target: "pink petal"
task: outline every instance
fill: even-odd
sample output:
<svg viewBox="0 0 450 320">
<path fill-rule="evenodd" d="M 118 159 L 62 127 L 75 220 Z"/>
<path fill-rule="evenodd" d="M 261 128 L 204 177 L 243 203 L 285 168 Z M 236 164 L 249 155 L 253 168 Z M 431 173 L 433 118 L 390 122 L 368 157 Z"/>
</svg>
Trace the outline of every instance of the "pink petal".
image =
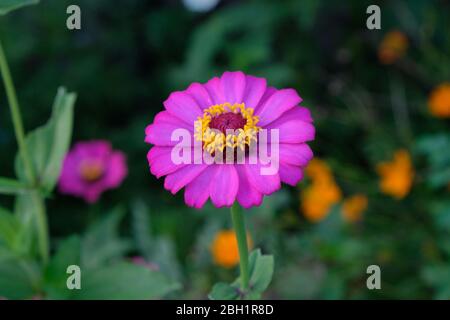
<svg viewBox="0 0 450 320">
<path fill-rule="evenodd" d="M 231 104 L 237 103 L 241 103 L 243 99 L 243 96 L 246 84 L 245 80 L 245 76 L 242 72 L 238 71 L 239 72 L 224 72 L 221 78 L 221 87 L 224 94 L 225 100 Z"/>
<path fill-rule="evenodd" d="M 198 83 L 192 83 L 188 88 L 186 91 L 197 103 L 198 105 L 202 110 L 207 108 L 213 105 L 214 103 L 210 96 L 208 92 L 202 84 Z"/>
<path fill-rule="evenodd" d="M 294 165 L 302 166 L 306 166 L 313 157 L 313 153 L 311 149 L 308 145 L 304 143 L 298 144 L 292 144 L 280 143 L 279 148 L 280 162 L 288 163 Z"/>
<path fill-rule="evenodd" d="M 314 126 L 310 123 L 305 122 L 301 120 L 293 120 L 283 121 L 279 119 L 273 122 L 264 129 L 279 129 L 279 143 L 300 143 L 308 141 L 314 140 L 315 132 Z M 270 133 L 268 133 L 268 137 L 270 137 Z"/>
<path fill-rule="evenodd" d="M 109 155 L 111 151 L 112 147 L 110 142 L 105 140 L 91 140 L 89 141 L 77 142 L 72 151 L 77 157 L 84 158 L 103 158 Z"/>
<path fill-rule="evenodd" d="M 263 166 L 259 163 L 255 164 L 246 164 L 244 165 L 247 177 L 251 185 L 257 190 L 263 194 L 267 195 L 272 193 L 278 190 L 281 186 L 279 174 L 269 175 L 261 175 L 261 169 Z"/>
<path fill-rule="evenodd" d="M 250 183 L 246 174 L 246 171 L 243 165 L 236 165 L 235 167 L 238 174 L 239 180 L 239 187 L 237 195 L 237 199 L 240 205 L 245 208 L 249 208 L 253 206 L 257 206 L 261 205 L 263 198 L 262 193 L 256 190 L 251 183 Z"/>
<path fill-rule="evenodd" d="M 178 191 L 189 183 L 199 175 L 203 171 L 209 166 L 205 164 L 193 164 L 184 166 L 178 170 L 166 176 L 164 184 L 165 189 L 171 191 L 173 195 L 178 192 Z"/>
<path fill-rule="evenodd" d="M 257 105 L 254 110 L 255 110 L 255 112 L 261 108 L 261 107 L 265 105 L 266 101 L 276 92 L 278 91 L 276 88 L 272 87 L 266 87 L 266 89 L 258 104 Z"/>
<path fill-rule="evenodd" d="M 244 102 L 246 107 L 252 108 L 255 110 L 264 94 L 266 92 L 266 88 L 267 84 L 265 79 L 252 76 L 246 76 L 246 85 L 242 101 Z"/>
<path fill-rule="evenodd" d="M 296 186 L 298 183 L 303 177 L 303 170 L 301 167 L 292 165 L 284 163 L 280 163 L 279 172 L 280 177 L 282 182 L 283 182 L 292 186 Z"/>
<path fill-rule="evenodd" d="M 281 116 L 277 119 L 277 121 L 282 122 L 290 120 L 301 120 L 307 122 L 313 122 L 309 109 L 308 109 L 304 107 L 299 106 L 292 108 L 287 111 Z"/>
<path fill-rule="evenodd" d="M 173 146 L 178 144 L 181 142 L 178 140 L 172 141 L 172 135 L 175 131 L 180 129 L 184 129 L 190 131 L 185 127 L 180 127 L 179 125 L 167 123 L 154 123 L 146 127 L 146 135 L 145 142 L 156 145 L 161 146 Z M 184 139 L 183 141 L 183 145 L 188 146 L 193 144 L 193 136 L 194 135 L 190 134 L 191 138 L 190 140 Z"/>
<path fill-rule="evenodd" d="M 185 122 L 171 114 L 170 112 L 166 111 L 160 111 L 155 117 L 153 123 L 159 123 L 157 124 L 164 123 L 174 124 L 176 125 L 193 130 L 193 125 L 191 124 L 186 124 Z"/>
<path fill-rule="evenodd" d="M 215 165 L 215 171 L 210 188 L 210 194 L 212 202 L 216 207 L 230 206 L 234 203 L 239 186 L 239 179 L 234 165 Z"/>
<path fill-rule="evenodd" d="M 258 126 L 264 126 L 270 123 L 275 120 L 288 110 L 299 104 L 302 100 L 294 89 L 283 89 L 279 90 L 269 97 L 265 103 L 259 108 L 256 113 L 259 117 Z"/>
<path fill-rule="evenodd" d="M 208 166 L 207 168 L 186 186 L 184 196 L 185 201 L 187 205 L 193 207 L 198 208 L 202 208 L 204 204 L 205 204 L 209 197 L 209 191 L 211 182 L 215 173 L 214 166 Z"/>
<path fill-rule="evenodd" d="M 126 157 L 122 152 L 118 151 L 114 151 L 111 155 L 109 160 L 107 172 L 104 183 L 108 188 L 114 188 L 120 185 L 126 176 L 128 172 L 126 162 Z"/>
<path fill-rule="evenodd" d="M 155 146 L 151 148 L 147 155 L 147 157 L 149 164 L 151 173 L 158 178 L 165 175 L 172 173 L 186 165 L 184 164 L 176 164 L 173 162 L 171 157 L 172 147 L 165 147 Z"/>
<path fill-rule="evenodd" d="M 214 104 L 220 104 L 226 102 L 222 90 L 220 78 L 216 77 L 215 77 L 211 79 L 204 85 L 205 88 L 208 92 Z"/>
<path fill-rule="evenodd" d="M 163 103 L 166 109 L 173 115 L 190 125 L 192 125 L 197 118 L 202 115 L 202 111 L 195 101 L 191 96 L 184 92 L 179 91 L 177 92 L 173 92 L 165 102 Z"/>
</svg>

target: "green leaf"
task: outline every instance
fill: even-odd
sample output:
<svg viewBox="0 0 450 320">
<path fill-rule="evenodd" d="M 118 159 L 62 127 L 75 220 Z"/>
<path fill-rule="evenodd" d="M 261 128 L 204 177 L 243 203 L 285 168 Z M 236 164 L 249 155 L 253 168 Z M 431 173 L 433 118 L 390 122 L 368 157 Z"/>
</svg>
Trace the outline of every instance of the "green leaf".
<svg viewBox="0 0 450 320">
<path fill-rule="evenodd" d="M 19 227 L 19 223 L 14 215 L 2 208 L 0 208 L 0 245 L 3 241 L 9 248 L 13 248 L 15 243 Z"/>
<path fill-rule="evenodd" d="M 79 236 L 72 236 L 61 242 L 57 251 L 50 261 L 45 271 L 44 276 L 45 282 L 44 289 L 49 299 L 66 299 L 72 296 L 73 291 L 68 289 L 66 283 L 68 276 L 66 272 L 69 265 L 80 265 L 80 260 L 81 242 Z"/>
<path fill-rule="evenodd" d="M 19 194 L 27 191 L 27 186 L 21 182 L 13 179 L 5 178 L 0 177 L 0 194 Z"/>
<path fill-rule="evenodd" d="M 27 135 L 26 142 L 32 159 L 32 163 L 40 185 L 45 192 L 51 192 L 57 182 L 65 155 L 69 147 L 72 134 L 73 118 L 73 109 L 76 98 L 75 93 L 67 93 L 64 88 L 59 88 L 53 106 L 52 114 L 50 119 L 45 125 L 38 128 Z M 17 154 L 16 159 L 16 173 L 20 180 L 31 183 L 25 176 L 21 157 Z"/>
<path fill-rule="evenodd" d="M 209 293 L 208 298 L 212 300 L 235 300 L 239 297 L 239 293 L 238 289 L 234 286 L 226 283 L 220 282 L 213 286 L 212 291 Z"/>
<path fill-rule="evenodd" d="M 1 0 L 0 5 L 0 15 L 4 15 L 12 11 L 20 8 L 24 6 L 31 5 L 39 3 L 39 0 Z"/>
<path fill-rule="evenodd" d="M 119 238 L 118 230 L 120 221 L 125 213 L 121 208 L 116 208 L 114 211 L 90 227 L 82 239 L 82 249 L 81 260 L 84 267 L 89 268 L 96 268 L 110 261 L 121 257 L 131 248 L 131 244 L 129 241 Z"/>
<path fill-rule="evenodd" d="M 179 288 L 178 284 L 167 279 L 162 273 L 151 270 L 145 267 L 129 263 L 122 262 L 115 265 L 102 268 L 92 271 L 82 272 L 81 285 L 81 290 L 77 290 L 75 294 L 75 298 L 80 299 L 149 299 L 160 298 L 170 292 Z"/>
<path fill-rule="evenodd" d="M 137 247 L 141 253 L 143 253 L 147 258 L 151 255 L 152 249 L 152 245 L 154 241 L 151 236 L 150 223 L 148 208 L 142 200 L 135 200 L 132 205 L 132 223 L 133 233 Z"/>
<path fill-rule="evenodd" d="M 36 231 L 36 226 L 35 221 L 37 206 L 36 206 L 34 197 L 31 192 L 27 192 L 16 196 L 15 206 L 14 210 L 15 214 L 14 214 L 19 223 L 19 228 L 16 236 L 15 251 L 19 254 L 31 256 L 35 251 L 37 242 L 35 241 Z"/>
<path fill-rule="evenodd" d="M 144 202 L 139 199 L 132 204 L 132 223 L 134 238 L 139 252 L 149 261 L 156 264 L 166 275 L 173 279 L 181 280 L 181 270 L 176 255 L 176 249 L 172 239 L 166 236 L 156 236 L 152 237 L 151 232 L 150 214 L 148 209 Z"/>
<path fill-rule="evenodd" d="M 256 249 L 249 255 L 249 269 L 250 277 L 249 290 L 246 292 L 241 292 L 239 288 L 241 281 L 240 276 L 232 284 L 222 283 L 217 283 L 213 288 L 210 294 L 208 295 L 209 299 L 219 300 L 244 299 L 260 299 L 262 294 L 267 288 L 272 280 L 274 268 L 274 260 L 272 255 L 262 255 L 260 249 Z"/>
<path fill-rule="evenodd" d="M 447 265 L 443 264 L 437 265 L 430 265 L 425 267 L 422 271 L 422 277 L 425 281 L 427 283 L 435 288 L 435 299 L 443 299 L 447 300 L 450 299 L 450 270 Z"/>
<path fill-rule="evenodd" d="M 259 249 L 252 252 L 249 258 L 250 274 L 250 286 L 251 292 L 256 293 L 262 293 L 269 285 L 272 279 L 274 268 L 274 259 L 272 255 L 262 255 Z"/>
<path fill-rule="evenodd" d="M 24 299 L 31 298 L 34 294 L 36 285 L 40 275 L 38 266 L 35 263 L 21 260 L 14 258 L 13 258 L 0 261 L 0 296 L 3 296 L 9 299 Z"/>
<path fill-rule="evenodd" d="M 437 134 L 427 135 L 420 138 L 418 140 L 415 147 L 415 151 L 427 157 L 429 165 L 425 174 L 427 180 L 430 186 L 434 188 L 439 188 L 447 186 L 450 181 L 450 135 L 442 133 L 443 134 Z"/>
</svg>

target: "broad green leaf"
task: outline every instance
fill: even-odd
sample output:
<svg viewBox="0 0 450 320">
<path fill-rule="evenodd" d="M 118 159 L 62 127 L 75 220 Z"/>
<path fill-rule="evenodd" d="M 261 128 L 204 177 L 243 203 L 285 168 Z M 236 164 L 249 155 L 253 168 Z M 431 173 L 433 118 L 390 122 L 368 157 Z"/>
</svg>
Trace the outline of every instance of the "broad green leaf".
<svg viewBox="0 0 450 320">
<path fill-rule="evenodd" d="M 0 244 L 3 242 L 10 248 L 14 247 L 15 242 L 16 238 L 19 228 L 19 224 L 15 216 L 6 210 L 0 207 Z"/>
<path fill-rule="evenodd" d="M 150 257 L 152 250 L 152 246 L 153 240 L 151 235 L 149 214 L 148 209 L 144 202 L 141 200 L 136 200 L 132 205 L 132 225 L 134 238 L 138 248 L 140 252 L 148 258 Z"/>
<path fill-rule="evenodd" d="M 45 125 L 38 128 L 27 135 L 26 142 L 32 159 L 32 163 L 40 185 L 45 192 L 51 192 L 57 182 L 65 155 L 69 147 L 72 134 L 73 118 L 73 109 L 76 97 L 75 93 L 67 93 L 64 88 L 59 88 L 53 106 L 52 114 L 50 119 Z M 30 183 L 25 174 L 21 157 L 17 154 L 16 159 L 16 173 L 20 180 Z"/>
<path fill-rule="evenodd" d="M 153 271 L 143 266 L 136 265 L 131 263 L 122 262 L 117 264 L 85 272 L 82 268 L 81 289 L 75 293 L 75 298 L 80 299 L 149 299 L 160 298 L 172 291 L 179 288 L 179 284 L 168 280 L 166 276 L 159 272 Z"/>
<path fill-rule="evenodd" d="M 73 291 L 68 289 L 66 283 L 68 276 L 66 272 L 69 265 L 80 265 L 81 242 L 78 236 L 72 236 L 61 242 L 56 253 L 51 259 L 45 271 L 44 276 L 45 282 L 44 289 L 50 299 L 62 299 L 69 298 L 73 293 Z"/>
<path fill-rule="evenodd" d="M 252 252 L 249 260 L 250 270 L 250 284 L 251 292 L 262 293 L 269 285 L 272 279 L 274 268 L 274 259 L 272 255 L 262 255 L 259 249 Z"/>
<path fill-rule="evenodd" d="M 121 208 L 117 208 L 112 212 L 89 228 L 82 240 L 82 248 L 81 261 L 83 266 L 87 268 L 96 268 L 109 261 L 122 257 L 131 247 L 131 245 L 129 241 L 120 238 L 118 232 L 119 224 L 125 212 Z"/>
<path fill-rule="evenodd" d="M 16 256 L 15 255 L 11 250 L 4 246 L 0 245 L 0 263 L 4 262 L 3 261 L 12 259 Z"/>
<path fill-rule="evenodd" d="M 27 191 L 27 186 L 21 182 L 13 179 L 5 178 L 1 178 L 0 176 L 0 194 L 17 194 L 22 193 Z"/>
<path fill-rule="evenodd" d="M 33 190 L 16 196 L 14 214 L 19 223 L 19 228 L 16 236 L 15 251 L 19 254 L 31 256 L 36 252 L 37 245 L 36 236 L 36 227 L 35 218 L 37 215 L 38 206 L 37 201 L 41 201 L 41 205 L 45 205 L 43 202 Z"/>
<path fill-rule="evenodd" d="M 259 299 L 261 295 L 269 285 L 273 277 L 274 265 L 274 260 L 272 255 L 262 255 L 260 249 L 256 249 L 249 255 L 249 269 L 250 277 L 249 290 L 242 296 L 236 297 L 236 299 L 240 298 L 247 299 Z M 218 294 L 231 293 L 230 289 L 225 287 L 223 283 L 219 283 L 216 292 L 212 291 L 210 294 L 210 298 Z M 235 289 L 237 294 L 241 282 L 241 278 L 239 276 L 232 284 L 227 286 Z"/>
<path fill-rule="evenodd" d="M 0 15 L 4 15 L 12 11 L 20 8 L 24 6 L 35 4 L 39 3 L 39 0 L 1 0 L 0 3 Z"/>
<path fill-rule="evenodd" d="M 176 249 L 173 242 L 169 237 L 159 236 L 152 237 L 151 232 L 150 213 L 147 207 L 143 201 L 139 200 L 133 203 L 132 208 L 132 224 L 134 237 L 139 251 L 147 260 L 159 266 L 160 270 L 171 278 L 179 280 L 181 276 L 180 266 L 176 257 Z"/>
<path fill-rule="evenodd" d="M 238 298 L 239 296 L 239 292 L 237 288 L 236 287 L 226 283 L 221 282 L 214 285 L 211 292 L 209 293 L 208 298 L 212 300 L 234 300 Z"/>
<path fill-rule="evenodd" d="M 21 260 L 14 258 L 13 258 L 0 261 L 0 296 L 3 296 L 9 299 L 27 299 L 32 297 L 35 293 L 35 289 L 39 280 L 39 268 L 35 263 Z"/>
</svg>

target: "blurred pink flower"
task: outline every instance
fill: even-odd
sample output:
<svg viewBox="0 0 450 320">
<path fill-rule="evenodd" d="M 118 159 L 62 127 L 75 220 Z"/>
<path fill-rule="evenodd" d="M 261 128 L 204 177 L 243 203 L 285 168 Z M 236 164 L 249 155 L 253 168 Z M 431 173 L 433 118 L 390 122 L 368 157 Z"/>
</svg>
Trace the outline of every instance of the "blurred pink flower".
<svg viewBox="0 0 450 320">
<path fill-rule="evenodd" d="M 303 169 L 313 157 L 312 151 L 305 142 L 314 140 L 315 130 L 309 110 L 299 105 L 302 100 L 294 89 L 286 89 L 278 90 L 265 84 L 267 79 L 246 75 L 242 72 L 226 72 L 220 77 L 214 77 L 205 84 L 193 83 L 184 91 L 173 92 L 164 103 L 165 110 L 157 114 L 153 123 L 146 128 L 146 142 L 154 145 L 147 155 L 151 172 L 158 178 L 166 175 L 164 187 L 174 194 L 185 186 L 184 198 L 187 205 L 198 208 L 202 207 L 210 197 L 216 207 L 230 206 L 237 200 L 241 206 L 247 208 L 260 205 L 264 195 L 268 195 L 280 189 L 282 182 L 294 186 L 303 178 Z M 225 163 L 178 163 L 174 161 L 172 151 L 179 142 L 172 139 L 172 134 L 181 128 L 188 130 L 192 138 L 188 146 L 200 143 L 203 153 L 223 152 L 224 146 L 230 144 L 233 148 L 245 150 L 245 159 L 249 158 L 247 150 L 252 142 L 261 139 L 261 129 L 271 130 L 276 128 L 279 133 L 279 168 L 275 173 L 268 175 L 261 174 L 261 169 L 265 166 L 259 157 L 253 165 L 248 161 L 229 164 Z M 230 129 L 237 130 L 235 134 L 225 133 Z M 271 140 L 267 149 L 271 150 Z M 193 145 L 192 150 L 196 158 Z"/>
<path fill-rule="evenodd" d="M 68 153 L 65 158 L 61 175 L 59 179 L 59 189 L 61 193 L 69 194 L 83 198 L 89 203 L 96 202 L 104 190 L 115 188 L 119 186 L 127 174 L 127 168 L 125 156 L 122 152 L 113 150 L 109 142 L 102 140 L 93 141 L 79 142 Z"/>
</svg>

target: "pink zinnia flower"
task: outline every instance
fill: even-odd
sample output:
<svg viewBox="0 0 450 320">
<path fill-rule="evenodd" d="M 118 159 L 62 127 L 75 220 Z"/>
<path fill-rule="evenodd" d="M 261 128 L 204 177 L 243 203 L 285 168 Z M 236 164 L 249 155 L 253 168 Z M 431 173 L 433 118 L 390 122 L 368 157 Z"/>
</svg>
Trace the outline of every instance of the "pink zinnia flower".
<svg viewBox="0 0 450 320">
<path fill-rule="evenodd" d="M 309 110 L 298 105 L 302 100 L 294 89 L 285 89 L 279 90 L 267 86 L 265 79 L 247 75 L 241 72 L 225 72 L 220 78 L 214 77 L 205 84 L 193 83 L 184 91 L 173 92 L 164 103 L 165 110 L 157 114 L 153 123 L 146 128 L 146 142 L 154 145 L 147 155 L 151 173 L 158 178 L 166 175 L 164 187 L 174 194 L 184 187 L 185 191 L 184 196 L 186 204 L 200 209 L 210 197 L 215 207 L 230 206 L 237 200 L 240 205 L 246 208 L 260 205 L 264 195 L 268 195 L 280 189 L 282 182 L 294 186 L 303 178 L 303 169 L 314 155 L 306 142 L 314 139 L 315 131 Z M 195 154 L 194 147 L 195 143 L 200 144 L 203 154 L 214 155 L 228 147 L 245 150 L 245 163 L 191 163 L 180 163 L 173 160 L 173 149 L 180 143 L 173 140 L 172 133 L 181 128 L 191 132 L 191 141 L 183 141 L 188 148 L 192 148 L 193 158 L 199 158 Z M 269 175 L 261 175 L 261 169 L 265 166 L 259 157 L 254 163 L 250 163 L 248 149 L 261 138 L 262 129 L 270 130 L 277 129 L 279 134 L 279 171 Z M 234 134 L 228 134 L 229 129 L 236 130 Z M 268 151 L 273 141 L 269 140 Z"/>
<path fill-rule="evenodd" d="M 108 141 L 98 140 L 96 141 L 78 142 L 66 156 L 64 162 L 62 172 L 59 179 L 59 188 L 60 192 L 84 198 L 89 203 L 96 202 L 104 190 L 115 188 L 119 186 L 127 174 L 127 169 L 125 155 L 119 151 L 112 150 L 110 143 Z"/>
</svg>

